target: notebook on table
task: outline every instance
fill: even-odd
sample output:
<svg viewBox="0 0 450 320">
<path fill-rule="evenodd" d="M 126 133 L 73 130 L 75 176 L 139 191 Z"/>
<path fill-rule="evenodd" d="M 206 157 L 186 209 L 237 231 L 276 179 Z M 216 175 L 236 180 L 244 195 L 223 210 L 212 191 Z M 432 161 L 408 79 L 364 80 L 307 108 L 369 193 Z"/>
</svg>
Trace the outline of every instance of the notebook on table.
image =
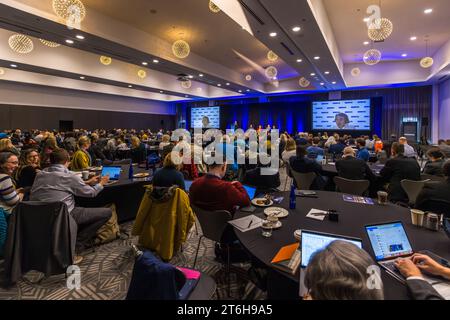
<svg viewBox="0 0 450 320">
<path fill-rule="evenodd" d="M 301 254 L 299 250 L 299 243 L 294 243 L 296 244 L 289 245 L 281 248 L 274 258 L 273 258 L 271 262 L 272 266 L 278 269 L 293 275 L 297 272 L 298 266 L 299 268 L 301 258 Z"/>
</svg>

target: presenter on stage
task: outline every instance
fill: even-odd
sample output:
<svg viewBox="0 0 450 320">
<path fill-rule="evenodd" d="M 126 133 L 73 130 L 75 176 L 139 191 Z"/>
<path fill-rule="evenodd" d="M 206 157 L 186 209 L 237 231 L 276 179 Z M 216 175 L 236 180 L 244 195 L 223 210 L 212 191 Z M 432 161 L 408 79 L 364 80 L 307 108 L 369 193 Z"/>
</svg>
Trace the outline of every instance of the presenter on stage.
<svg viewBox="0 0 450 320">
<path fill-rule="evenodd" d="M 340 113 L 335 116 L 335 123 L 336 125 L 334 129 L 347 130 L 355 129 L 353 128 L 355 127 L 350 124 L 350 120 L 348 115 L 344 113 Z"/>
</svg>

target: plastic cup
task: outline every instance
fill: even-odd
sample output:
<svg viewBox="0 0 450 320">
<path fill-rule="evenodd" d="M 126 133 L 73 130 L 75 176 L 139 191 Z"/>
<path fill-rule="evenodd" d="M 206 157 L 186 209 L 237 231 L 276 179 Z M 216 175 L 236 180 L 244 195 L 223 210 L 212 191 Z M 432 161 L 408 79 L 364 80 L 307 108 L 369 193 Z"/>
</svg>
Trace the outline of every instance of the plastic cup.
<svg viewBox="0 0 450 320">
<path fill-rule="evenodd" d="M 84 180 L 88 180 L 89 178 L 89 176 L 90 172 L 88 171 L 83 171 L 82 174 L 82 179 Z"/>
</svg>

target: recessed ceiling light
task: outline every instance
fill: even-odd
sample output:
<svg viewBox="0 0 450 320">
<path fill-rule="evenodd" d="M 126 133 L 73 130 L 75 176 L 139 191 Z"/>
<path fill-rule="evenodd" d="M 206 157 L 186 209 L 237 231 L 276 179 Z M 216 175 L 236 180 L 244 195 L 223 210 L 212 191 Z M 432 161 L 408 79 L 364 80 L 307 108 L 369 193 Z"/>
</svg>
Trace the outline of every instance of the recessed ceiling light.
<svg viewBox="0 0 450 320">
<path fill-rule="evenodd" d="M 424 11 L 425 14 L 429 14 L 433 12 L 433 9 L 430 8 L 425 10 Z"/>
<path fill-rule="evenodd" d="M 220 87 L 223 85 L 219 84 L 216 86 Z"/>
<path fill-rule="evenodd" d="M 365 41 L 363 44 L 367 46 L 368 45 L 371 43 L 369 41 Z"/>
<path fill-rule="evenodd" d="M 230 86 L 230 83 L 226 83 L 226 86 Z"/>
<path fill-rule="evenodd" d="M 408 54 L 404 53 L 403 52 L 402 57 L 407 57 L 407 55 Z"/>
<path fill-rule="evenodd" d="M 366 17 L 368 18 L 364 18 L 363 21 L 363 22 L 367 22 L 366 23 L 370 21 L 370 18 Z"/>
<path fill-rule="evenodd" d="M 142 62 L 142 65 L 147 66 L 148 64 L 148 62 Z"/>
<path fill-rule="evenodd" d="M 416 41 L 417 39 L 417 37 L 415 36 L 413 36 L 409 39 L 412 41 Z"/>
<path fill-rule="evenodd" d="M 76 38 L 80 40 L 84 40 L 86 38 L 82 35 L 76 35 Z"/>
<path fill-rule="evenodd" d="M 314 58 L 315 60 L 319 60 L 321 58 L 319 56 L 315 56 Z"/>
<path fill-rule="evenodd" d="M 314 73 L 309 74 L 312 76 L 313 76 L 317 75 Z"/>
<path fill-rule="evenodd" d="M 322 82 L 319 84 L 323 86 L 325 84 Z"/>
<path fill-rule="evenodd" d="M 300 63 L 304 60 L 301 59 L 297 59 L 297 62 Z"/>
<path fill-rule="evenodd" d="M 237 91 L 240 93 L 242 93 L 242 90 Z"/>
<path fill-rule="evenodd" d="M 187 98 L 190 96 L 186 95 L 184 96 Z"/>
<path fill-rule="evenodd" d="M 134 86 L 130 85 L 127 87 L 131 88 Z"/>
<path fill-rule="evenodd" d="M 69 44 L 74 44 L 74 41 L 69 39 L 68 38 L 65 42 Z"/>
<path fill-rule="evenodd" d="M 159 60 L 155 59 L 154 58 L 153 63 L 158 64 L 159 62 Z"/>
<path fill-rule="evenodd" d="M 204 75 L 203 74 L 199 74 L 199 77 L 204 77 Z"/>
<path fill-rule="evenodd" d="M 336 81 L 333 81 L 332 84 L 335 85 L 336 83 Z"/>
<path fill-rule="evenodd" d="M 276 32 L 272 32 L 268 35 L 270 35 L 270 37 L 276 37 L 277 35 L 277 33 Z"/>
<path fill-rule="evenodd" d="M 160 92 L 161 94 L 165 92 L 161 90 Z"/>
<path fill-rule="evenodd" d="M 84 76 L 80 76 L 80 79 L 83 80 L 86 78 Z"/>
<path fill-rule="evenodd" d="M 328 71 L 323 72 L 327 75 L 329 75 L 331 73 Z"/>
<path fill-rule="evenodd" d="M 300 28 L 302 27 L 296 26 L 292 28 L 292 31 L 297 32 L 298 32 L 302 29 Z"/>
<path fill-rule="evenodd" d="M 245 91 L 250 92 L 250 90 L 248 89 Z"/>
<path fill-rule="evenodd" d="M 9 65 L 13 68 L 17 68 L 18 66 L 14 64 Z"/>
<path fill-rule="evenodd" d="M 189 79 L 193 79 L 195 77 L 191 75 L 188 76 Z"/>
</svg>

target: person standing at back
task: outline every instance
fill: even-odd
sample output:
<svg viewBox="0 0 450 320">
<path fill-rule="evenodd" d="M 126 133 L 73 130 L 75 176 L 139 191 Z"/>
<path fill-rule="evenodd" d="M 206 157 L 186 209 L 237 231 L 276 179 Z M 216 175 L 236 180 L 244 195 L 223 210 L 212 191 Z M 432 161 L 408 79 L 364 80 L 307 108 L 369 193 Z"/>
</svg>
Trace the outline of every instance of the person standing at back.
<svg viewBox="0 0 450 320">
<path fill-rule="evenodd" d="M 389 200 L 395 202 L 408 202 L 408 197 L 401 185 L 401 181 L 406 179 L 409 180 L 417 181 L 421 180 L 421 169 L 416 159 L 412 158 L 408 158 L 404 156 L 404 145 L 397 143 L 393 143 L 391 149 L 392 158 L 386 162 L 385 167 L 380 171 L 380 175 L 383 181 L 389 184 L 388 188 Z"/>
<path fill-rule="evenodd" d="M 364 160 L 362 161 L 368 162 L 370 157 L 369 151 L 367 150 L 366 146 L 366 142 L 364 139 L 360 138 L 358 139 L 357 140 L 357 146 L 358 150 L 357 155 L 357 159 Z"/>
<path fill-rule="evenodd" d="M 406 137 L 401 137 L 398 142 L 404 146 L 405 153 L 404 151 L 404 156 L 408 158 L 414 158 L 418 155 L 417 154 L 413 147 L 409 145 Z"/>
</svg>

